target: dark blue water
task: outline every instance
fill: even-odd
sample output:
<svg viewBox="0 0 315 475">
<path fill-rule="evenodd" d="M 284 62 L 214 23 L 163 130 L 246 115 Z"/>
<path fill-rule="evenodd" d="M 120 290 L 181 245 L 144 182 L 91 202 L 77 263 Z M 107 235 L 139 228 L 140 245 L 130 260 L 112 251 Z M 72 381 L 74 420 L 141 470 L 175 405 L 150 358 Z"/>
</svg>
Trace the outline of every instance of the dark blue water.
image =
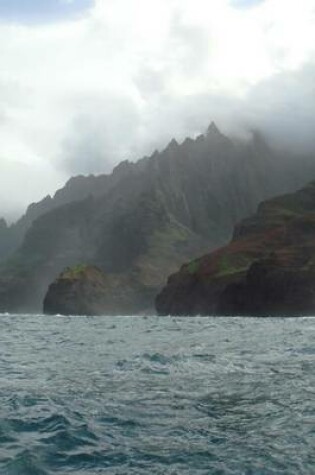
<svg viewBox="0 0 315 475">
<path fill-rule="evenodd" d="M 0 474 L 17 475 L 72 474 L 160 475 L 257 474 L 315 474 L 315 319 L 168 318 L 118 317 L 109 318 L 21 316 L 0 316 Z"/>
</svg>

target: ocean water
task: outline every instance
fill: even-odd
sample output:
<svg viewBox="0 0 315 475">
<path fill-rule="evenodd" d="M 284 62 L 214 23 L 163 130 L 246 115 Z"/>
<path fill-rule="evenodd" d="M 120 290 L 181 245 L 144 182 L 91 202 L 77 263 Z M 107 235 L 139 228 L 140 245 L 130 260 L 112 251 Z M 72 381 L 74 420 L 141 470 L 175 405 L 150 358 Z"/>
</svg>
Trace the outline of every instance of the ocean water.
<svg viewBox="0 0 315 475">
<path fill-rule="evenodd" d="M 310 475 L 315 473 L 315 318 L 285 319 L 114 317 L 59 317 L 1 315 L 0 320 L 0 474 L 17 475 L 69 474 L 162 475 L 301 474 Z"/>
</svg>

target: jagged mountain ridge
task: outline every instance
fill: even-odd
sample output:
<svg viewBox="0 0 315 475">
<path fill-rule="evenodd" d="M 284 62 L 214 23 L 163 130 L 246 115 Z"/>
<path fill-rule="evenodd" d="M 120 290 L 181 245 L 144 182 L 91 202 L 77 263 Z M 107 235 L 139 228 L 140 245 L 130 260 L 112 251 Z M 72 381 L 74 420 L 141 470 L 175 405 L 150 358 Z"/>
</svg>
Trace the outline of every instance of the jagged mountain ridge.
<svg viewBox="0 0 315 475">
<path fill-rule="evenodd" d="M 30 204 L 22 217 L 9 227 L 3 218 L 0 222 L 0 262 L 7 258 L 22 244 L 25 234 L 35 220 L 42 215 L 62 205 L 76 201 L 80 201 L 90 195 L 98 195 L 103 193 L 109 183 L 108 175 L 104 175 L 94 176 L 95 175 L 85 176 L 80 175 L 75 177 L 70 178 L 63 188 L 59 189 L 52 198 L 49 194 L 38 202 Z"/>
<path fill-rule="evenodd" d="M 111 175 L 75 178 L 46 203 L 52 208 L 34 220 L 27 230 L 21 246 L 2 267 L 0 275 L 0 311 L 40 310 L 44 296 L 49 284 L 66 266 L 87 263 L 98 266 L 107 273 L 123 277 L 122 281 L 127 294 L 131 312 L 138 312 L 152 306 L 154 297 L 170 273 L 175 271 L 182 263 L 227 242 L 236 223 L 253 212 L 262 199 L 300 186 L 309 177 L 309 171 L 305 165 L 302 173 L 294 160 L 272 150 L 259 134 L 253 134 L 252 140 L 247 143 L 232 140 L 221 134 L 215 125 L 211 124 L 206 134 L 179 144 L 174 139 L 163 152 L 154 154 L 135 163 L 123 162 L 116 167 Z M 309 162 L 310 170 L 314 162 Z"/>
</svg>

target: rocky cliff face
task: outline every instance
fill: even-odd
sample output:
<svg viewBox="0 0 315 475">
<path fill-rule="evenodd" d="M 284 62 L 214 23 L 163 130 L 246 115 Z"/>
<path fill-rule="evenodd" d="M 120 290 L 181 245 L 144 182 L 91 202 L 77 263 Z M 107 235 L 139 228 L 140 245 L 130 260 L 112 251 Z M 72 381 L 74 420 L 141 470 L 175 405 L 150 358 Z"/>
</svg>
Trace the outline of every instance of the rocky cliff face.
<svg viewBox="0 0 315 475">
<path fill-rule="evenodd" d="M 72 268 L 68 268 L 61 273 L 57 278 L 49 287 L 44 300 L 44 313 L 49 314 L 78 315 L 100 315 L 107 314 L 114 315 L 119 314 L 119 311 L 126 313 L 128 306 L 128 293 L 122 291 L 126 282 L 112 275 L 108 276 L 97 267 L 86 265 L 80 265 Z"/>
<path fill-rule="evenodd" d="M 295 193 L 283 196 L 265 202 L 260 205 L 256 214 L 236 227 L 233 239 L 230 244 L 214 252 L 183 266 L 180 271 L 169 278 L 168 283 L 156 299 L 156 307 L 159 314 L 190 315 L 296 315 L 315 314 L 315 182 Z"/>
<path fill-rule="evenodd" d="M 107 188 L 108 182 L 108 176 L 104 175 L 98 176 L 79 176 L 71 178 L 62 189 L 58 190 L 53 197 L 49 195 L 44 198 L 40 201 L 29 205 L 24 215 L 15 223 L 10 226 L 3 226 L 4 220 L 0 220 L 0 263 L 4 261 L 18 249 L 23 242 L 26 233 L 36 219 L 52 210 L 68 203 L 80 201 L 89 196 L 97 196 L 104 193 Z"/>
<path fill-rule="evenodd" d="M 105 272 L 126 279 L 126 285 L 130 292 L 128 313 L 140 312 L 153 306 L 154 297 L 164 284 L 168 275 L 174 272 L 182 263 L 226 243 L 231 236 L 235 223 L 254 212 L 259 201 L 280 192 L 295 189 L 305 181 L 315 166 L 314 161 L 305 162 L 304 167 L 299 167 L 293 159 L 271 149 L 259 134 L 254 134 L 252 140 L 246 143 L 236 142 L 226 137 L 212 123 L 206 134 L 179 144 L 173 140 L 164 151 L 142 159 L 135 163 L 123 162 L 108 176 L 74 178 L 52 198 L 47 198 L 44 203 L 32 206 L 22 220 L 23 226 L 21 244 L 0 267 L 0 311 L 39 311 L 48 286 L 65 267 L 85 263 L 97 266 Z"/>
</svg>

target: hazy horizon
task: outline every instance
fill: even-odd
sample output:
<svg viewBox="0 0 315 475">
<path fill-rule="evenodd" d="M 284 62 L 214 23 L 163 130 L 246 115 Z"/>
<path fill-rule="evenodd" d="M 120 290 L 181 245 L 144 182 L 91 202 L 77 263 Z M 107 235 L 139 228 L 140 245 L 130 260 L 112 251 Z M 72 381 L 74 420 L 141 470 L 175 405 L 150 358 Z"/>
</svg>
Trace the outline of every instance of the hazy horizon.
<svg viewBox="0 0 315 475">
<path fill-rule="evenodd" d="M 314 148 L 315 0 L 295 1 L 251 0 L 154 0 L 150 3 L 144 0 L 74 0 L 46 1 L 16 0 L 9 2 L 0 0 L 0 30 L 2 66 L 0 70 L 0 171 L 2 178 L 0 215 L 10 218 L 19 216 L 28 204 L 56 191 L 71 175 L 109 172 L 120 161 L 126 159 L 134 160 L 164 147 L 173 136 L 178 140 L 203 132 L 212 119 L 225 134 L 242 134 L 254 127 L 261 129 L 270 138 L 288 146 L 305 150 Z"/>
</svg>

